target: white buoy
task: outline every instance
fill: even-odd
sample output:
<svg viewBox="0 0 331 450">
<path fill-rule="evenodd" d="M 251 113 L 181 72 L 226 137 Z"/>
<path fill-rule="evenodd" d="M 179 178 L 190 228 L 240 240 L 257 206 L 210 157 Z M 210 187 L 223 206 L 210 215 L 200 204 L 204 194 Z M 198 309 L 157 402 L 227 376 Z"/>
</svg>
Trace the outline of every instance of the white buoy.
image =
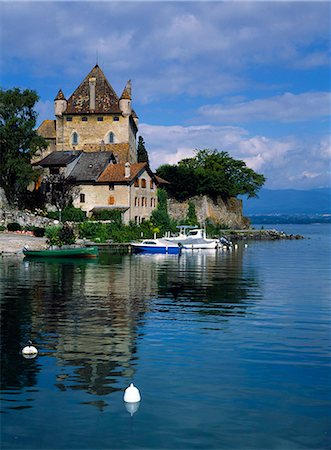
<svg viewBox="0 0 331 450">
<path fill-rule="evenodd" d="M 248 246 L 246 243 L 244 247 L 247 248 Z"/>
<path fill-rule="evenodd" d="M 136 403 L 140 401 L 141 399 L 140 393 L 138 388 L 133 385 L 133 383 L 131 383 L 129 387 L 125 390 L 124 397 L 124 401 L 127 403 Z"/>
<path fill-rule="evenodd" d="M 38 353 L 38 351 L 36 347 L 32 345 L 32 342 L 30 341 L 28 341 L 28 345 L 23 348 L 22 351 L 22 355 L 25 357 L 33 357 L 37 355 Z"/>
</svg>

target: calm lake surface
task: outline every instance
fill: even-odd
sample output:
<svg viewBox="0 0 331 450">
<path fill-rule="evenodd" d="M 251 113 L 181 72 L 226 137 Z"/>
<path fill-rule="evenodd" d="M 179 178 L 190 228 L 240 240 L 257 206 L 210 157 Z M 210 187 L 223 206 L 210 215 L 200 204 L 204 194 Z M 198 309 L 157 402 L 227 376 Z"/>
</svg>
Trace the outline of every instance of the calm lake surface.
<svg viewBox="0 0 331 450">
<path fill-rule="evenodd" d="M 327 225 L 279 225 L 274 228 L 304 235 L 307 239 L 298 241 L 250 242 L 231 252 L 187 251 L 180 255 L 119 255 L 102 252 L 98 261 L 28 261 L 13 256 L 0 259 L 1 335 L 1 449 L 253 449 L 331 449 L 331 384 L 330 281 L 331 227 Z M 138 411 L 131 417 L 123 401 L 123 391 L 132 381 L 140 388 L 142 399 Z M 30 337 L 40 352 L 35 359 L 25 360 L 19 352 Z"/>
</svg>

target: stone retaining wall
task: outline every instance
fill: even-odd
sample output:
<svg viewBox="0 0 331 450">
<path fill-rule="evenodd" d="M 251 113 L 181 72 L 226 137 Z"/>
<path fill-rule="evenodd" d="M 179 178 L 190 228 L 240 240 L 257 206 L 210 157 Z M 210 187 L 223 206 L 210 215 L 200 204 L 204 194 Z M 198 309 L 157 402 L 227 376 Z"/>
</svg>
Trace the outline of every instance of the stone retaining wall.
<svg viewBox="0 0 331 450">
<path fill-rule="evenodd" d="M 29 226 L 44 227 L 53 225 L 58 223 L 58 221 L 47 218 L 31 212 L 25 211 L 20 211 L 15 209 L 5 208 L 0 208 L 0 225 L 7 226 L 8 223 L 16 222 L 23 226 Z"/>
</svg>

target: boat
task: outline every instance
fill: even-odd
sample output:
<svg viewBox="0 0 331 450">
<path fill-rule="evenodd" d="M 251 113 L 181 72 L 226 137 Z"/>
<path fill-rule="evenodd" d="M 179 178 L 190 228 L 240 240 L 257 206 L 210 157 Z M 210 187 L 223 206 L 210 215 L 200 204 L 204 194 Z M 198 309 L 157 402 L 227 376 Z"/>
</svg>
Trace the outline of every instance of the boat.
<svg viewBox="0 0 331 450">
<path fill-rule="evenodd" d="M 30 249 L 24 246 L 23 250 L 23 254 L 27 257 L 50 258 L 96 258 L 98 255 L 98 247 L 61 247 L 45 249 L 40 249 L 38 250 L 34 249 Z"/>
<path fill-rule="evenodd" d="M 176 243 L 184 249 L 217 249 L 220 245 L 220 241 L 217 239 L 209 239 L 206 237 L 206 233 L 205 229 L 187 226 L 179 227 L 180 231 L 179 236 L 171 237 L 165 237 L 164 239 L 169 242 Z"/>
<path fill-rule="evenodd" d="M 170 242 L 164 239 L 147 239 L 140 242 L 131 242 L 131 248 L 134 253 L 152 253 L 173 254 L 180 254 L 181 250 L 181 244 L 177 243 Z"/>
</svg>

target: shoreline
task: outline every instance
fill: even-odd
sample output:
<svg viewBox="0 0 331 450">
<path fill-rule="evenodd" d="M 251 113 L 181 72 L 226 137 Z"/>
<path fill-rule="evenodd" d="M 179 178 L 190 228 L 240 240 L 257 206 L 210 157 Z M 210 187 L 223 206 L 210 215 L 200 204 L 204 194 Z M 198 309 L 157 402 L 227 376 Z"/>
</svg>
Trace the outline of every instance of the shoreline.
<svg viewBox="0 0 331 450">
<path fill-rule="evenodd" d="M 0 232 L 0 256 L 19 255 L 23 256 L 22 250 L 24 246 L 27 246 L 34 249 L 42 249 L 46 248 L 46 237 L 36 237 L 29 234 L 22 234 L 14 232 Z M 273 229 L 271 230 L 253 230 L 222 230 L 221 235 L 233 241 L 266 240 L 293 240 L 304 239 L 303 236 L 296 234 L 287 234 L 284 232 Z M 117 243 L 108 243 L 102 244 L 84 241 L 86 244 L 112 248 L 116 250 L 125 248 L 129 249 L 130 243 L 119 244 Z"/>
</svg>

